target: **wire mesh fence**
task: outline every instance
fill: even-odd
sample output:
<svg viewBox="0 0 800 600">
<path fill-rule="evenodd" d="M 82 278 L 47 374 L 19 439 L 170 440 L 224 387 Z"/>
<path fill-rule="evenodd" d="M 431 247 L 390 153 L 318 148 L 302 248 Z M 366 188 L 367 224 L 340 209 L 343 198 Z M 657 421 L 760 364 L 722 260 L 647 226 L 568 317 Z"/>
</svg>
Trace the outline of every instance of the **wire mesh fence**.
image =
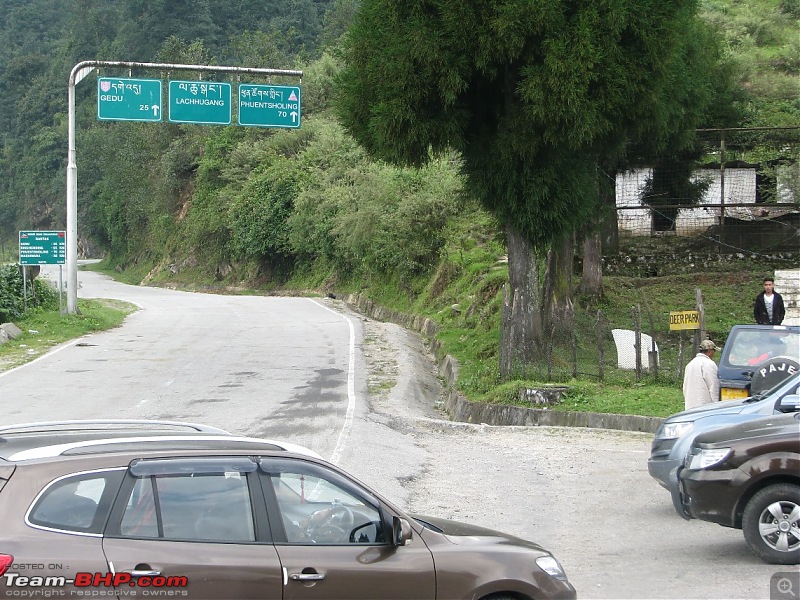
<svg viewBox="0 0 800 600">
<path fill-rule="evenodd" d="M 800 248 L 800 127 L 710 130 L 698 131 L 699 142 L 694 149 L 681 154 L 661 157 L 647 165 L 619 173 L 616 177 L 616 203 L 619 235 L 628 237 L 673 236 L 697 237 L 720 252 L 770 252 L 778 249 L 793 250 Z"/>
<path fill-rule="evenodd" d="M 633 384 L 639 382 L 655 382 L 670 385 L 681 385 L 684 367 L 695 355 L 702 335 L 702 331 L 669 331 L 659 322 L 654 321 L 654 314 L 646 307 L 635 305 L 631 307 L 630 320 L 610 322 L 602 310 L 575 316 L 587 322 L 577 324 L 570 336 L 555 337 L 546 346 L 537 360 L 525 365 L 519 365 L 511 378 L 559 383 L 567 382 L 573 379 L 586 379 L 612 383 Z"/>
</svg>

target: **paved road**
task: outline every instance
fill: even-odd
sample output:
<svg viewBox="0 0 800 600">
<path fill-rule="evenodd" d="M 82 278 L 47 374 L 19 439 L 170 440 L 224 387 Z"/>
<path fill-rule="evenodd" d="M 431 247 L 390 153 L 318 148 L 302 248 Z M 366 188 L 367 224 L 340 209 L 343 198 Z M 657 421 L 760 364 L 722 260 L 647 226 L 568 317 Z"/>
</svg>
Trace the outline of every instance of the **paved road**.
<svg viewBox="0 0 800 600">
<path fill-rule="evenodd" d="M 130 316 L 122 327 L 78 340 L 27 366 L 0 375 L 0 395 L 3 405 L 0 424 L 47 419 L 118 417 L 192 420 L 209 422 L 235 432 L 264 437 L 291 437 L 331 459 L 344 429 L 351 422 L 356 393 L 364 395 L 363 369 L 356 370 L 355 340 L 361 337 L 359 320 L 336 312 L 313 299 L 198 294 L 119 284 L 98 273 L 80 271 L 80 297 L 115 297 L 139 304 L 141 310 Z"/>
<path fill-rule="evenodd" d="M 747 550 L 740 532 L 701 522 L 686 522 L 675 516 L 667 495 L 647 475 L 645 463 L 651 436 L 633 433 L 559 428 L 499 428 L 446 423 L 434 406 L 440 384 L 418 338 L 395 326 L 369 321 L 328 300 L 200 295 L 118 284 L 95 273 L 80 272 L 81 297 L 102 296 L 137 302 L 142 308 L 121 327 L 63 347 L 27 366 L 0 375 L 0 424 L 43 419 L 103 417 L 149 417 L 199 421 L 241 433 L 291 439 L 332 459 L 409 510 L 478 523 L 540 542 L 562 561 L 581 598 L 770 598 L 770 578 L 782 569 L 759 562 Z"/>
</svg>

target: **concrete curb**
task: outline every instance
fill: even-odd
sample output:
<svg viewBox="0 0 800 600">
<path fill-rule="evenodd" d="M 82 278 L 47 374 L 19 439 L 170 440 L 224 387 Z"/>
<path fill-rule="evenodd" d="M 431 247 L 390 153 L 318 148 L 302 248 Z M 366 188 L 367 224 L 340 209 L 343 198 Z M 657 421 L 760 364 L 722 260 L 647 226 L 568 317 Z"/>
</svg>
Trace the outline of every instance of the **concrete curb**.
<svg viewBox="0 0 800 600">
<path fill-rule="evenodd" d="M 459 393 L 455 386 L 458 375 L 458 361 L 450 355 L 444 355 L 437 365 L 440 376 L 446 381 L 448 393 L 444 406 L 454 420 L 467 423 L 506 426 L 562 426 L 600 428 L 654 433 L 662 422 L 663 418 L 632 415 L 609 414 L 569 411 L 557 411 L 513 405 L 472 402 Z M 382 307 L 361 294 L 355 295 L 343 295 L 342 300 L 352 308 L 373 319 L 394 323 L 422 334 L 428 339 L 436 356 L 440 354 L 441 344 L 435 336 L 440 327 L 428 318 L 408 315 Z"/>
</svg>

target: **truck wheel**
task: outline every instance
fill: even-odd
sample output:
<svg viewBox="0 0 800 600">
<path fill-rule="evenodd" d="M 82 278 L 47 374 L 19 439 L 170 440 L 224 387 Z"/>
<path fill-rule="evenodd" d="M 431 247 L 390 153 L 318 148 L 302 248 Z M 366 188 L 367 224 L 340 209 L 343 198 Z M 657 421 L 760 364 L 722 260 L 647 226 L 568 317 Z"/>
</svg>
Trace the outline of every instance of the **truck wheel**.
<svg viewBox="0 0 800 600">
<path fill-rule="evenodd" d="M 742 527 L 745 539 L 751 551 L 762 560 L 771 564 L 800 564 L 800 486 L 782 483 L 769 486 L 756 493 L 744 508 Z"/>
</svg>

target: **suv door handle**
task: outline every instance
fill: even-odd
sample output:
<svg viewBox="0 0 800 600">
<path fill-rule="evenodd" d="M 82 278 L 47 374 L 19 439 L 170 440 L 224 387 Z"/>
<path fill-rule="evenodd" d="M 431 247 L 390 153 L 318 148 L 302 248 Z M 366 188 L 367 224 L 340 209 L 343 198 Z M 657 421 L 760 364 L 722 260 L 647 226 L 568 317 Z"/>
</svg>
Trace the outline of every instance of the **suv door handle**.
<svg viewBox="0 0 800 600">
<path fill-rule="evenodd" d="M 319 581 L 324 580 L 325 576 L 324 574 L 316 573 L 293 573 L 289 575 L 289 579 L 297 581 Z"/>
<path fill-rule="evenodd" d="M 133 570 L 129 573 L 134 577 L 151 576 L 157 576 L 161 574 L 161 572 L 157 570 Z"/>
</svg>

